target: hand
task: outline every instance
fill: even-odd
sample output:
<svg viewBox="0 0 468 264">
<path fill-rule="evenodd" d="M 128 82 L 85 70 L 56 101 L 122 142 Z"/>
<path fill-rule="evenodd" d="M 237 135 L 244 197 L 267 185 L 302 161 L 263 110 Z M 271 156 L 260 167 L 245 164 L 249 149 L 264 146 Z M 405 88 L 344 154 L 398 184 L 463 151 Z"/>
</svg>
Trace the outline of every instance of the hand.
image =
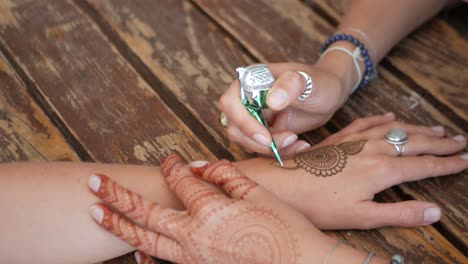
<svg viewBox="0 0 468 264">
<path fill-rule="evenodd" d="M 268 66 L 276 80 L 267 95 L 267 104 L 269 108 L 263 111 L 269 124 L 272 135 L 280 152 L 284 156 L 289 156 L 311 146 L 306 142 L 298 139 L 296 134 L 317 128 L 327 122 L 330 118 L 349 96 L 349 92 L 345 90 L 343 80 L 347 79 L 339 75 L 336 66 L 329 66 L 324 63 L 311 66 L 297 63 L 273 63 Z M 225 113 L 229 120 L 227 130 L 229 139 L 243 146 L 248 152 L 255 152 L 271 156 L 272 154 L 269 148 L 271 141 L 271 136 L 267 129 L 258 122 L 245 108 L 240 99 L 240 91 L 239 82 L 235 81 L 221 97 L 218 104 L 221 111 Z M 310 75 L 313 81 L 313 89 L 308 98 L 303 101 L 297 99 L 305 90 L 305 78 L 296 71 L 303 71 Z"/>
<path fill-rule="evenodd" d="M 96 205 L 90 208 L 90 213 L 99 225 L 143 252 L 160 258 L 179 263 L 320 263 L 332 247 L 335 242 L 316 229 L 304 216 L 283 203 L 270 193 L 247 178 L 227 161 L 221 161 L 205 168 L 202 174 L 203 179 L 220 187 L 232 198 L 210 188 L 199 179 L 194 177 L 178 156 L 172 155 L 167 158 L 162 166 L 162 172 L 169 186 L 181 200 L 186 207 L 186 212 L 161 207 L 118 185 L 105 176 L 91 176 L 88 183 L 92 191 L 108 205 Z M 353 263 L 361 263 L 366 255 L 342 245 L 339 250 L 348 252 L 345 256 Z M 111 210 L 108 206 L 114 208 L 118 213 Z M 143 254 L 145 261 L 150 260 Z M 142 254 L 137 254 L 141 261 Z"/>
<path fill-rule="evenodd" d="M 285 161 L 285 168 L 278 167 L 276 162 L 269 159 L 252 159 L 234 164 L 250 178 L 285 202 L 302 212 L 320 229 L 370 229 L 382 226 L 400 226 L 411 227 L 431 224 L 440 220 L 441 212 L 437 204 L 421 201 L 408 201 L 393 203 L 377 203 L 373 201 L 374 195 L 399 183 L 421 180 L 430 177 L 455 174 L 468 168 L 468 154 L 460 155 L 452 155 L 466 147 L 466 139 L 462 136 L 451 138 L 444 138 L 444 131 L 442 127 L 428 127 L 411 125 L 393 121 L 394 116 L 390 114 L 386 116 L 375 116 L 356 120 L 348 126 L 312 148 L 296 155 L 293 159 Z M 409 139 L 405 146 L 403 157 L 397 157 L 395 147 L 383 140 L 384 136 L 390 129 L 396 127 L 407 129 Z M 192 163 L 196 166 L 201 163 Z"/>
</svg>

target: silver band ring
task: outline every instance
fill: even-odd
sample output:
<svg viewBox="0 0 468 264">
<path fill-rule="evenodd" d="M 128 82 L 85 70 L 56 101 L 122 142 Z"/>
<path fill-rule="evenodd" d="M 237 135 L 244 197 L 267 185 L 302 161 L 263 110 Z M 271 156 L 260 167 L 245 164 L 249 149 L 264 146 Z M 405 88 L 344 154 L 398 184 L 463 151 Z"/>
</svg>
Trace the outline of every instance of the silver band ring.
<svg viewBox="0 0 468 264">
<path fill-rule="evenodd" d="M 404 129 L 400 128 L 394 128 L 387 132 L 384 138 L 386 142 L 390 143 L 390 144 L 394 145 L 395 148 L 397 152 L 397 156 L 399 157 L 403 155 L 405 142 L 406 144 L 408 140 L 408 136 L 407 133 Z"/>
<path fill-rule="evenodd" d="M 226 128 L 228 125 L 228 121 L 229 121 L 227 116 L 226 116 L 224 112 L 221 112 L 219 118 L 219 122 L 222 126 Z"/>
<path fill-rule="evenodd" d="M 298 99 L 302 101 L 306 99 L 310 94 L 312 92 L 313 84 L 312 78 L 306 73 L 301 71 L 298 71 L 298 73 L 302 75 L 304 78 L 306 82 L 305 89 L 302 95 L 298 96 Z"/>
</svg>

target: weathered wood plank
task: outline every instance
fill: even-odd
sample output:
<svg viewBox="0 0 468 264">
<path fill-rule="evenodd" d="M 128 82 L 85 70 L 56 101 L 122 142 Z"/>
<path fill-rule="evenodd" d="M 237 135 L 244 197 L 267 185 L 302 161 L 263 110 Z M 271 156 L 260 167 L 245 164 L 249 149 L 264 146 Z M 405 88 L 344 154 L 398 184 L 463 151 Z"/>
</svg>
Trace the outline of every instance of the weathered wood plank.
<svg viewBox="0 0 468 264">
<path fill-rule="evenodd" d="M 262 61 L 312 61 L 311 57 L 318 49 L 321 42 L 333 32 L 333 28 L 301 3 L 293 1 L 238 1 L 227 3 L 222 1 L 210 0 L 194 0 L 198 5 L 209 15 L 245 46 L 248 50 Z M 429 125 L 441 124 L 458 133 L 464 133 L 464 131 L 427 102 L 407 85 L 383 68 L 380 80 L 374 81 L 367 90 L 356 93 L 336 116 L 330 122 L 339 129 L 356 117 L 386 112 L 393 111 L 404 121 Z M 408 188 L 426 190 L 424 195 L 414 193 L 415 198 L 435 201 L 441 206 L 444 212 L 461 212 L 457 216 L 445 215 L 442 222 L 453 234 L 466 234 L 466 219 L 460 216 L 466 215 L 468 202 L 465 195 L 467 174 L 465 172 L 455 176 L 423 181 L 402 186 L 406 192 Z M 431 253 L 449 263 L 454 259 L 446 258 L 443 250 L 438 250 Z M 428 232 L 435 232 L 431 226 L 412 231 L 415 240 L 424 229 Z M 303 49 L 302 39 L 311 40 L 307 45 L 311 45 L 308 52 L 293 52 Z M 447 194 L 445 185 L 452 181 L 451 187 L 456 195 Z M 454 255 L 462 254 L 452 247 Z M 280 29 L 285 24 L 287 35 Z M 405 239 L 406 235 L 400 232 L 401 239 Z M 423 258 L 422 253 L 413 252 Z M 462 235 L 461 239 L 466 240 L 466 236 Z M 371 231 L 370 234 L 381 231 Z M 439 249 L 444 248 L 439 244 Z"/>
<path fill-rule="evenodd" d="M 34 161 L 47 160 L 61 160 L 78 161 L 79 159 L 77 155 L 44 113 L 28 94 L 24 85 L 12 69 L 3 55 L 0 52 L 0 162 L 23 161 L 30 160 Z"/>
<path fill-rule="evenodd" d="M 7 49 L 29 77 L 36 88 L 44 97 L 73 134 L 96 161 L 119 163 L 145 163 L 158 164 L 161 158 L 174 151 L 178 152 L 188 160 L 215 157 L 200 140 L 179 119 L 125 60 L 90 19 L 70 1 L 1 1 L 0 8 L 4 15 L 0 21 L 0 35 Z"/>
<path fill-rule="evenodd" d="M 235 159 L 243 159 L 249 156 L 240 147 L 228 141 L 223 128 L 218 124 L 219 112 L 214 106 L 220 96 L 236 76 L 234 69 L 238 66 L 252 63 L 236 44 L 228 38 L 192 4 L 188 1 L 175 0 L 155 1 L 99 1 L 89 0 L 91 6 L 101 15 L 105 18 L 108 24 L 118 35 L 146 65 L 175 95 L 206 128 L 226 149 L 230 149 Z"/>
<path fill-rule="evenodd" d="M 417 30 L 398 44 L 385 58 L 413 81 L 426 90 L 446 106 L 451 109 L 465 121 L 468 121 L 468 77 L 468 40 L 466 39 L 446 22 L 439 18 L 435 18 Z M 348 6 L 351 1 L 345 0 L 317 0 L 312 3 L 321 8 L 330 16 L 337 21 L 340 21 Z"/>
</svg>

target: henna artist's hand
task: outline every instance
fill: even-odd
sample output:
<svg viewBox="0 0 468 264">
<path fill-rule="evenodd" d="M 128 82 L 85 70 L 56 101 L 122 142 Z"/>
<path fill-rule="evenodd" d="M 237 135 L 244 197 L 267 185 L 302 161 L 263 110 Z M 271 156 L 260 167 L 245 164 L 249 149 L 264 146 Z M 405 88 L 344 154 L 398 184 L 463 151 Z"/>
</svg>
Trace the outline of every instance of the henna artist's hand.
<svg viewBox="0 0 468 264">
<path fill-rule="evenodd" d="M 344 87 L 343 81 L 337 73 L 337 66 L 326 67 L 318 64 L 312 66 L 298 63 L 273 63 L 268 66 L 276 80 L 267 95 L 266 101 L 269 108 L 263 111 L 269 124 L 272 135 L 282 156 L 289 156 L 311 146 L 306 142 L 298 139 L 296 134 L 314 129 L 326 123 L 339 107 L 347 100 L 349 93 Z M 248 151 L 271 156 L 272 154 L 269 148 L 271 141 L 271 136 L 267 129 L 252 117 L 241 102 L 239 82 L 235 81 L 221 97 L 218 105 L 228 118 L 227 132 L 229 139 L 241 145 Z M 303 71 L 310 75 L 313 80 L 313 91 L 303 102 L 297 99 L 304 91 L 306 83 L 304 77 L 296 71 Z"/>
<path fill-rule="evenodd" d="M 92 191 L 106 203 L 90 207 L 90 213 L 100 226 L 129 243 L 137 249 L 157 257 L 179 263 L 321 263 L 335 242 L 315 228 L 304 216 L 283 203 L 270 193 L 246 177 L 226 160 L 198 170 L 204 179 L 222 188 L 231 198 L 222 193 L 209 188 L 201 180 L 194 177 L 178 156 L 172 155 L 165 160 L 162 171 L 167 183 L 186 207 L 186 212 L 161 207 L 118 185 L 105 176 L 91 176 L 88 183 Z M 337 249 L 340 253 L 335 256 L 337 264 L 341 255 L 345 256 L 349 263 L 361 263 L 367 254 L 342 245 Z M 139 254 L 140 259 L 146 255 Z"/>
<path fill-rule="evenodd" d="M 462 135 L 445 139 L 443 127 L 428 127 L 411 125 L 393 121 L 391 115 L 358 119 L 342 130 L 306 151 L 285 162 L 285 168 L 279 168 L 275 161 L 259 158 L 244 161 L 234 164 L 250 178 L 285 202 L 302 212 L 320 229 L 346 229 L 350 228 L 369 229 L 384 226 L 401 226 L 410 227 L 426 225 L 439 221 L 441 214 L 440 208 L 432 202 L 418 201 L 408 201 L 393 203 L 378 203 L 373 201 L 374 195 L 388 188 L 401 183 L 420 180 L 427 178 L 458 173 L 468 168 L 468 154 L 454 155 L 466 146 L 466 140 Z M 390 129 L 397 127 L 407 129 L 409 139 L 405 146 L 403 157 L 396 157 L 397 153 L 394 146 L 384 140 L 384 136 Z"/>
</svg>

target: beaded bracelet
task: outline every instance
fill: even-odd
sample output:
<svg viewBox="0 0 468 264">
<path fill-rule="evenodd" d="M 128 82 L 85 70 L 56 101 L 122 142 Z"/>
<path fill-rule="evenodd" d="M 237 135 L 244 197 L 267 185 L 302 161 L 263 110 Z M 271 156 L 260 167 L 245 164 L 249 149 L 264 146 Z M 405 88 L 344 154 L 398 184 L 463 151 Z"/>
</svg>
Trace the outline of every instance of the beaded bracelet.
<svg viewBox="0 0 468 264">
<path fill-rule="evenodd" d="M 320 49 L 319 53 L 319 57 L 328 49 L 331 44 L 338 41 L 346 41 L 350 42 L 356 46 L 360 50 L 360 54 L 363 59 L 362 59 L 365 63 L 365 69 L 364 76 L 360 83 L 357 85 L 356 89 L 361 89 L 366 86 L 371 79 L 375 76 L 375 68 L 368 51 L 362 43 L 357 39 L 351 35 L 347 34 L 336 34 L 329 39 L 324 43 Z"/>
</svg>

